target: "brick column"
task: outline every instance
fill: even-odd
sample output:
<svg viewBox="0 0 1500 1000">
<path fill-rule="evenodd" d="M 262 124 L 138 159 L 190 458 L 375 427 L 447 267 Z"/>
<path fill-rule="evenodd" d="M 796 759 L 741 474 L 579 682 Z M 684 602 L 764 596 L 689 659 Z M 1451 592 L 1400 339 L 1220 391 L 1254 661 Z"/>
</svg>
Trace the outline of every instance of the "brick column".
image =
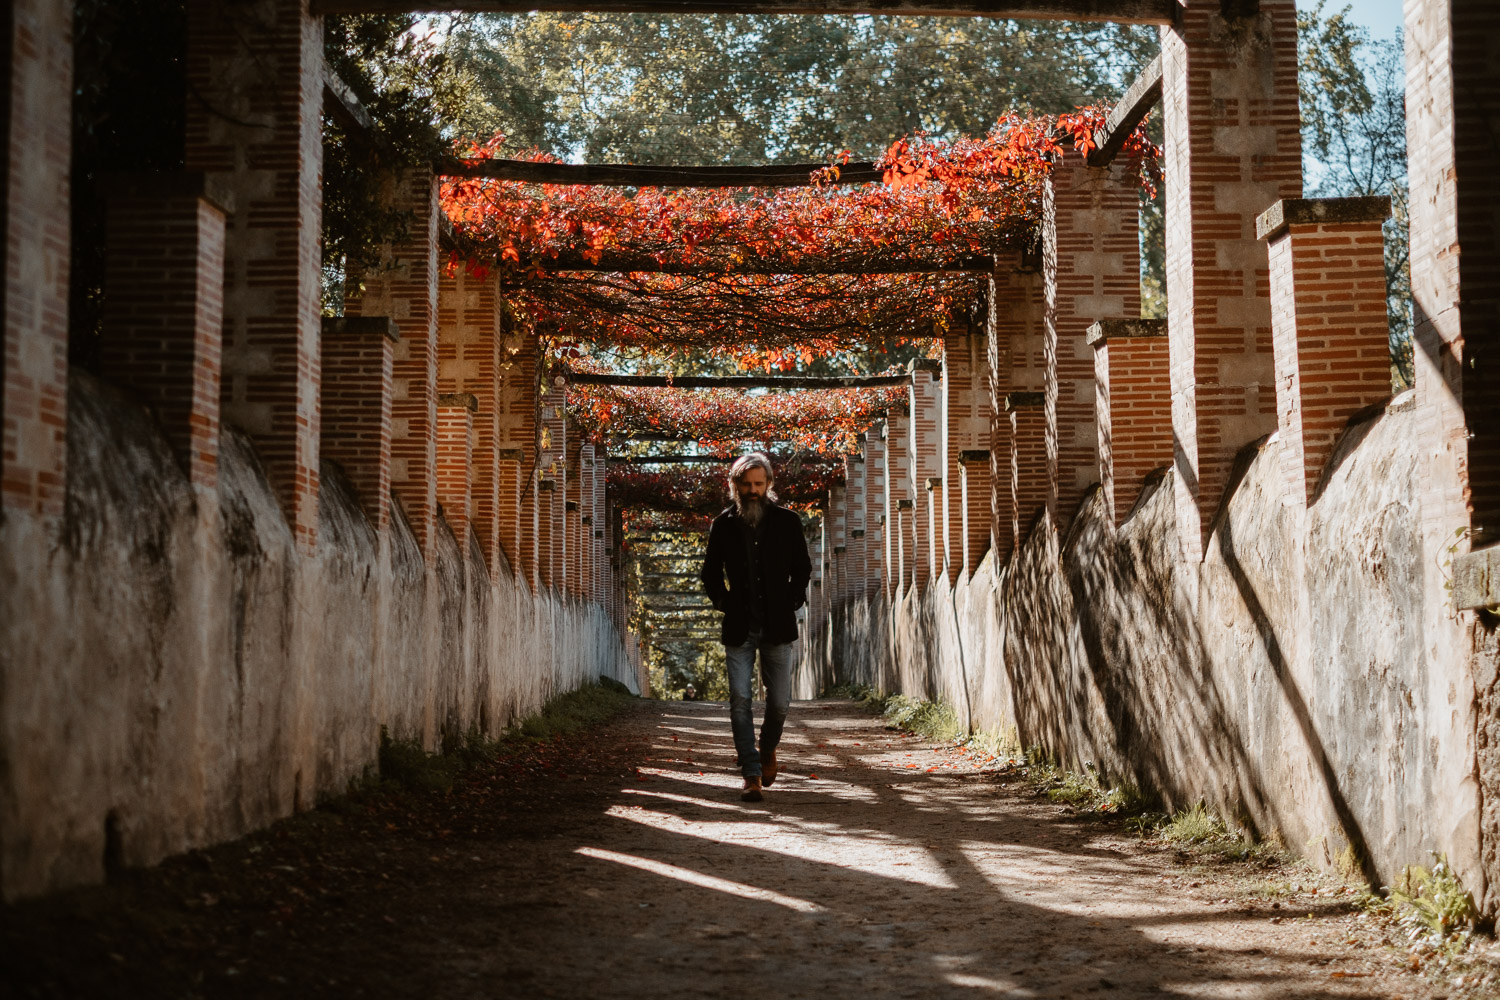
<svg viewBox="0 0 1500 1000">
<path fill-rule="evenodd" d="M 854 453 L 844 458 L 848 581 L 846 588 L 846 598 L 861 596 L 866 592 L 867 559 L 866 554 L 866 462 L 862 453 Z M 860 443 L 863 445 L 864 435 L 860 435 Z"/>
<path fill-rule="evenodd" d="M 539 355 L 536 339 L 529 337 L 517 342 L 514 354 L 507 348 L 502 356 L 500 377 L 498 473 L 499 479 L 497 514 L 500 525 L 500 543 L 515 573 L 534 591 L 541 585 L 537 543 L 537 497 L 535 488 L 537 462 L 537 386 Z"/>
<path fill-rule="evenodd" d="M 69 190 L 73 85 L 72 5 L 44 0 L 13 0 L 9 14 L 5 64 L 9 74 L 4 115 L 6 154 L 0 161 L 4 175 L 4 279 L 0 286 L 0 314 L 4 321 L 4 350 L 0 357 L 0 410 L 3 414 L 3 466 L 0 470 L 0 491 L 5 509 L 33 513 L 52 520 L 61 517 L 65 492 L 68 355 L 68 291 L 71 235 Z"/>
<path fill-rule="evenodd" d="M 848 546 L 847 531 L 847 490 L 844 484 L 834 484 L 829 490 L 827 515 L 825 521 L 828 526 L 828 535 L 831 548 L 829 555 L 832 590 L 827 595 L 831 603 L 836 605 L 846 597 L 848 564 L 847 553 Z"/>
<path fill-rule="evenodd" d="M 551 559 L 556 546 L 555 537 L 558 531 L 552 511 L 557 493 L 557 481 L 549 477 L 536 479 L 533 495 L 535 499 L 538 579 L 537 584 L 538 589 L 556 587 L 559 576 Z"/>
<path fill-rule="evenodd" d="M 432 560 L 437 500 L 435 466 L 437 459 L 437 290 L 437 186 L 428 168 L 409 168 L 389 182 L 386 204 L 393 210 L 409 213 L 413 219 L 405 239 L 386 248 L 384 265 L 366 274 L 364 294 L 347 296 L 346 309 L 353 315 L 391 316 L 403 332 L 393 358 L 391 487 L 401 503 L 426 561 Z"/>
<path fill-rule="evenodd" d="M 101 365 L 103 375 L 128 389 L 152 409 L 192 483 L 207 488 L 216 487 L 219 446 L 221 352 L 226 212 L 232 211 L 232 198 L 199 174 L 164 174 L 114 178 L 111 182 L 106 213 L 107 251 Z"/>
<path fill-rule="evenodd" d="M 1276 201 L 1301 196 L 1301 158 L 1295 11 L 1294 0 L 1259 0 L 1258 14 L 1226 22 L 1218 0 L 1190 0 L 1175 26 L 1161 29 L 1165 142 L 1167 278 L 1174 432 L 1176 437 L 1174 489 L 1183 558 L 1199 560 L 1238 449 L 1275 428 L 1270 306 L 1265 250 L 1254 236 L 1253 219 Z"/>
<path fill-rule="evenodd" d="M 945 568 L 948 557 L 946 546 L 949 541 L 944 532 L 946 506 L 945 502 L 944 479 L 939 476 L 929 476 L 922 482 L 923 510 L 917 515 L 925 528 L 925 536 L 929 541 L 925 563 L 921 568 L 926 580 L 930 582 L 946 575 Z"/>
<path fill-rule="evenodd" d="M 1028 261 L 1015 254 L 997 256 L 988 289 L 988 388 L 990 404 L 991 500 L 992 533 L 998 561 L 1008 561 L 1014 546 L 1013 523 L 1011 416 L 1005 405 L 1008 394 L 1015 392 L 1044 392 L 1046 380 L 1046 295 L 1039 261 Z"/>
<path fill-rule="evenodd" d="M 582 582 L 582 519 L 583 515 L 582 502 L 582 450 L 578 440 L 573 440 L 566 454 L 572 454 L 566 461 L 565 508 L 566 539 L 565 554 L 566 561 L 565 576 L 565 589 L 570 594 L 583 599 L 586 595 Z"/>
<path fill-rule="evenodd" d="M 558 385 L 549 385 L 541 398 L 542 454 L 539 464 L 540 472 L 552 486 L 538 495 L 538 560 L 542 567 L 541 582 L 545 586 L 562 591 L 566 582 L 566 539 L 565 506 L 567 479 L 565 462 L 566 444 L 565 389 Z"/>
<path fill-rule="evenodd" d="M 1006 395 L 1004 405 L 1010 423 L 1009 516 L 1012 545 L 1019 544 L 1037 511 L 1045 506 L 1048 493 L 1045 396 L 1038 392 L 1011 392 Z"/>
<path fill-rule="evenodd" d="M 1090 167 L 1080 153 L 1071 150 L 1056 163 L 1043 191 L 1043 276 L 1046 301 L 1045 324 L 1048 505 L 1060 530 L 1071 521 L 1084 490 L 1094 482 L 1099 467 L 1095 415 L 1094 357 L 1085 337 L 1088 326 L 1098 319 L 1131 319 L 1140 315 L 1139 203 L 1134 163 L 1121 158 L 1108 167 Z"/>
<path fill-rule="evenodd" d="M 1156 319 L 1100 321 L 1089 328 L 1087 339 L 1094 352 L 1100 483 L 1107 512 L 1116 526 L 1123 522 L 1135 504 L 1149 475 L 1171 464 L 1173 456 L 1170 388 L 1166 381 L 1170 362 L 1166 320 Z"/>
<path fill-rule="evenodd" d="M 967 512 L 961 457 L 964 452 L 982 448 L 988 452 L 990 432 L 986 337 L 983 330 L 965 325 L 951 329 L 944 339 L 942 408 L 945 500 L 942 517 L 942 534 L 949 583 L 955 582 L 966 563 L 963 553 L 965 549 Z"/>
<path fill-rule="evenodd" d="M 964 572 L 971 577 L 991 546 L 991 451 L 987 448 L 963 449 L 959 452 L 961 525 L 959 529 Z"/>
<path fill-rule="evenodd" d="M 471 467 L 474 443 L 474 421 L 479 402 L 471 393 L 448 393 L 439 395 L 437 402 L 437 429 L 436 492 L 443 514 L 459 545 L 461 556 L 467 562 L 469 550 L 472 510 L 472 488 Z"/>
<path fill-rule="evenodd" d="M 471 530 L 479 544 L 493 580 L 497 578 L 501 533 L 500 496 L 500 407 L 501 403 L 499 321 L 496 280 L 492 277 L 481 279 L 461 270 L 439 278 L 438 305 L 437 385 L 440 393 L 469 393 L 476 399 L 471 477 L 472 503 Z"/>
<path fill-rule="evenodd" d="M 944 464 L 941 397 L 941 362 L 922 358 L 912 363 L 912 382 L 910 392 L 910 441 L 908 455 L 910 474 L 909 494 L 917 504 L 912 521 L 915 533 L 913 560 L 910 565 L 913 582 L 923 594 L 934 574 L 933 567 L 943 565 L 942 538 L 933 536 L 932 525 L 942 523 L 930 508 L 933 503 L 941 504 L 942 495 L 928 490 L 928 480 L 941 479 Z"/>
<path fill-rule="evenodd" d="M 396 323 L 387 317 L 329 317 L 322 321 L 322 355 L 323 385 L 320 451 L 323 458 L 336 462 L 354 486 L 367 516 L 379 532 L 389 526 L 392 374 L 394 345 L 399 341 Z"/>
<path fill-rule="evenodd" d="M 882 590 L 889 572 L 887 558 L 886 457 L 885 424 L 884 420 L 867 432 L 865 440 L 865 497 L 866 501 L 865 524 L 866 578 L 863 591 L 867 596 Z"/>
<path fill-rule="evenodd" d="M 1280 201 L 1258 219 L 1258 233 L 1268 242 L 1273 315 L 1278 419 L 1288 502 L 1310 504 L 1323 469 L 1351 415 L 1390 396 L 1391 375 L 1382 225 L 1390 213 L 1390 199 L 1381 198 L 1296 200 Z"/>
<path fill-rule="evenodd" d="M 233 192 L 235 211 L 228 219 L 225 267 L 222 381 L 223 418 L 250 433 L 299 546 L 308 551 L 317 541 L 321 294 L 321 118 L 323 83 L 322 22 L 308 13 L 307 0 L 271 0 L 258 4 L 188 4 L 186 170 L 203 172 Z"/>
<path fill-rule="evenodd" d="M 886 454 L 887 577 L 893 599 L 898 598 L 910 583 L 915 554 L 912 527 L 912 512 L 915 503 L 911 483 L 911 469 L 908 454 L 910 445 L 909 434 L 910 419 L 906 414 L 890 413 L 887 419 Z"/>
</svg>

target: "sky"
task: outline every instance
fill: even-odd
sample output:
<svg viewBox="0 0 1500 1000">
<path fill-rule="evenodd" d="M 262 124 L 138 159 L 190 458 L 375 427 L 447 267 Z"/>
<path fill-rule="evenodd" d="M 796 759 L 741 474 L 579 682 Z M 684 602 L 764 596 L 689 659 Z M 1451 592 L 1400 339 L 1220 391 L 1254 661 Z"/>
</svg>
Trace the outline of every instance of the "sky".
<svg viewBox="0 0 1500 1000">
<path fill-rule="evenodd" d="M 1328 0 L 1324 14 L 1336 12 L 1346 4 L 1351 7 L 1351 19 L 1369 29 L 1372 39 L 1388 39 L 1402 23 L 1402 0 Z M 1298 10 L 1304 10 L 1316 6 L 1316 0 L 1297 0 Z"/>
</svg>

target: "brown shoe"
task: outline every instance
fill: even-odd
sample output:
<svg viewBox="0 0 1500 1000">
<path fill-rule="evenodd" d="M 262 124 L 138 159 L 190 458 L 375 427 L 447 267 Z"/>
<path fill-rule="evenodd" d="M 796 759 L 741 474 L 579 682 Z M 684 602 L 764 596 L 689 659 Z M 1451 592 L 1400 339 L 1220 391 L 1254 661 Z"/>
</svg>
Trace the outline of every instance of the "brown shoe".
<svg viewBox="0 0 1500 1000">
<path fill-rule="evenodd" d="M 763 800 L 762 789 L 762 782 L 760 776 L 745 778 L 744 789 L 741 796 L 741 801 L 752 802 L 758 802 Z"/>
<path fill-rule="evenodd" d="M 762 782 L 765 787 L 770 787 L 774 782 L 779 770 L 776 751 L 772 750 L 762 755 Z"/>
</svg>

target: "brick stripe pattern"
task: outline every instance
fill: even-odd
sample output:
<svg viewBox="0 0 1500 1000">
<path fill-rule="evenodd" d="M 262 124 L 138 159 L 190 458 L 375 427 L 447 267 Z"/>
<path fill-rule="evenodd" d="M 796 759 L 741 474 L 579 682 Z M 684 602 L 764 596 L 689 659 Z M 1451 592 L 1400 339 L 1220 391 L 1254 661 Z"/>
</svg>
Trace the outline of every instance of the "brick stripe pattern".
<svg viewBox="0 0 1500 1000">
<path fill-rule="evenodd" d="M 436 493 L 445 520 L 452 531 L 467 562 L 471 536 L 472 498 L 471 466 L 474 442 L 474 421 L 478 402 L 470 394 L 442 394 L 437 409 L 437 435 Z"/>
<path fill-rule="evenodd" d="M 909 444 L 908 433 L 910 420 L 905 414 L 893 413 L 887 417 L 886 457 L 887 576 L 890 596 L 894 601 L 902 595 L 910 582 L 914 558 L 914 537 L 912 528 L 914 497 L 911 492 L 911 475 L 908 457 Z"/>
<path fill-rule="evenodd" d="M 886 450 L 885 425 L 883 421 L 869 428 L 865 440 L 865 548 L 866 558 L 865 595 L 869 596 L 882 590 L 886 585 L 888 570 L 886 542 Z"/>
<path fill-rule="evenodd" d="M 270 0 L 256 5 L 189 3 L 186 77 L 195 99 L 189 100 L 185 147 L 185 168 L 206 173 L 233 193 L 235 210 L 228 220 L 226 243 L 221 416 L 250 433 L 299 546 L 306 552 L 316 545 L 320 421 L 321 225 L 323 38 L 321 19 L 310 16 L 306 0 Z"/>
<path fill-rule="evenodd" d="M 470 529 L 478 543 L 493 581 L 501 564 L 500 549 L 499 475 L 500 391 L 497 287 L 495 277 L 479 278 L 461 269 L 439 276 L 438 311 L 437 385 L 439 393 L 467 393 L 474 397 L 477 408 L 473 417 L 474 435 L 471 471 L 472 516 Z"/>
<path fill-rule="evenodd" d="M 860 435 L 859 441 L 860 451 L 845 457 L 844 463 L 846 491 L 845 501 L 846 509 L 847 558 L 849 582 L 846 592 L 846 599 L 862 597 L 866 586 L 868 570 L 866 554 L 867 533 L 866 528 L 866 463 L 863 455 L 865 435 Z"/>
<path fill-rule="evenodd" d="M 926 488 L 928 479 L 940 479 L 943 473 L 942 389 L 940 362 L 923 359 L 913 363 L 912 381 L 909 393 L 910 404 L 908 459 L 910 479 L 907 489 L 915 502 L 912 520 L 914 531 L 914 559 L 909 565 L 912 583 L 923 594 L 934 574 L 933 567 L 942 565 L 942 538 L 933 536 L 932 525 L 941 523 L 939 506 L 934 517 L 933 503 L 941 504 L 941 493 L 935 494 Z"/>
<path fill-rule="evenodd" d="M 153 194 L 124 184 L 109 196 L 106 214 L 107 250 L 103 331 L 99 361 L 104 376 L 125 387 L 152 409 L 193 485 L 211 489 L 217 486 L 220 409 L 220 379 L 225 240 L 225 212 L 207 199 L 189 191 Z"/>
<path fill-rule="evenodd" d="M 1253 219 L 1277 200 L 1301 195 L 1301 154 L 1297 75 L 1296 9 L 1293 0 L 1261 0 L 1258 14 L 1227 25 L 1216 0 L 1190 0 L 1175 26 L 1162 28 L 1164 150 L 1167 274 L 1173 425 L 1176 439 L 1174 488 L 1178 533 L 1184 559 L 1199 560 L 1238 449 L 1275 428 L 1275 401 L 1269 292 L 1265 250 L 1255 237 Z"/>
<path fill-rule="evenodd" d="M 1048 505 L 1060 530 L 1070 522 L 1084 491 L 1096 481 L 1098 466 L 1093 352 L 1086 342 L 1086 330 L 1097 320 L 1140 316 L 1139 202 L 1134 163 L 1122 157 L 1109 167 L 1090 168 L 1081 154 L 1071 150 L 1056 163 L 1043 193 L 1043 273 L 1046 308 L 1045 326 Z"/>
<path fill-rule="evenodd" d="M 972 449 L 968 456 L 961 456 L 960 469 L 960 484 L 962 515 L 961 534 L 964 573 L 971 577 L 990 549 L 991 542 L 991 456 L 988 448 Z"/>
<path fill-rule="evenodd" d="M 977 548 L 970 544 L 969 517 L 962 458 L 962 453 L 989 448 L 990 428 L 986 337 L 983 330 L 963 324 L 951 328 L 944 338 L 943 379 L 943 436 L 945 500 L 943 514 L 943 537 L 949 583 L 955 582 L 962 570 L 972 571 L 975 565 L 965 553 L 974 550 L 981 555 L 987 546 L 988 518 L 983 516 L 981 532 L 986 542 Z M 987 512 L 988 496 L 982 498 Z"/>
<path fill-rule="evenodd" d="M 500 543 L 514 571 L 535 591 L 540 585 L 538 550 L 538 500 L 535 487 L 537 459 L 537 382 L 540 360 L 537 342 L 534 338 L 517 339 L 515 352 L 503 347 L 501 358 L 499 417 L 500 422 L 499 483 L 497 504 L 500 527 Z"/>
<path fill-rule="evenodd" d="M 393 356 L 391 480 L 393 492 L 401 503 L 425 560 L 432 562 L 435 546 L 437 434 L 437 292 L 437 186 L 429 170 L 409 168 L 390 180 L 386 194 L 387 206 L 411 215 L 407 238 L 386 248 L 386 263 L 365 276 L 363 295 L 347 300 L 346 309 L 351 315 L 391 317 L 402 331 Z"/>
<path fill-rule="evenodd" d="M 323 383 L 321 437 L 322 456 L 339 464 L 353 485 L 368 517 L 379 532 L 390 525 L 390 492 L 391 408 L 394 345 L 397 339 L 394 324 L 382 316 L 362 324 L 342 319 L 326 320 L 323 325 L 322 348 Z"/>
<path fill-rule="evenodd" d="M 1281 440 L 1285 499 L 1294 504 L 1309 504 L 1334 446 L 1352 414 L 1389 396 L 1391 380 L 1382 220 L 1290 225 L 1269 241 L 1279 436 Z"/>
<path fill-rule="evenodd" d="M 991 423 L 991 511 L 993 536 L 997 559 L 1002 563 L 1009 559 L 1014 549 L 1013 441 L 1012 434 L 1013 422 L 1005 400 L 1012 391 L 1043 392 L 1045 384 L 1046 356 L 1044 279 L 1039 267 L 1030 267 L 1016 255 L 998 256 L 989 284 L 989 334 L 987 341 L 989 406 Z M 1042 486 L 1045 500 L 1045 459 Z"/>
<path fill-rule="evenodd" d="M 1048 495 L 1045 407 L 1041 399 L 1032 399 L 1022 403 L 1011 402 L 1006 405 L 1010 428 L 1009 481 L 1009 516 L 1011 537 L 1018 545 L 1038 513 L 1045 508 Z"/>
<path fill-rule="evenodd" d="M 1173 455 L 1170 389 L 1167 382 L 1169 347 L 1165 322 L 1137 321 L 1129 332 L 1115 331 L 1100 336 L 1093 346 L 1097 400 L 1096 413 L 1100 446 L 1099 476 L 1105 507 L 1116 527 L 1123 522 L 1133 508 L 1149 475 L 1171 464 Z"/>
</svg>

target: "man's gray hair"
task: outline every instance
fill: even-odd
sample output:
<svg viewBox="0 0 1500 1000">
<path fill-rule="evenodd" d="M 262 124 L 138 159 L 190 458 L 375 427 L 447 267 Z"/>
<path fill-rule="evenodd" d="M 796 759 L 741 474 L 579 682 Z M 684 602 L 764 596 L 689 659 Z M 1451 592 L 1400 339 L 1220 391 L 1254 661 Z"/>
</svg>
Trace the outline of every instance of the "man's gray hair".
<svg viewBox="0 0 1500 1000">
<path fill-rule="evenodd" d="M 775 492 L 770 488 L 774 482 L 774 474 L 771 462 L 768 456 L 760 452 L 750 452 L 740 457 L 733 462 L 729 470 L 728 483 L 731 499 L 737 496 L 737 485 L 751 469 L 758 468 L 764 471 L 767 481 L 767 499 L 774 502 L 776 498 Z"/>
</svg>

